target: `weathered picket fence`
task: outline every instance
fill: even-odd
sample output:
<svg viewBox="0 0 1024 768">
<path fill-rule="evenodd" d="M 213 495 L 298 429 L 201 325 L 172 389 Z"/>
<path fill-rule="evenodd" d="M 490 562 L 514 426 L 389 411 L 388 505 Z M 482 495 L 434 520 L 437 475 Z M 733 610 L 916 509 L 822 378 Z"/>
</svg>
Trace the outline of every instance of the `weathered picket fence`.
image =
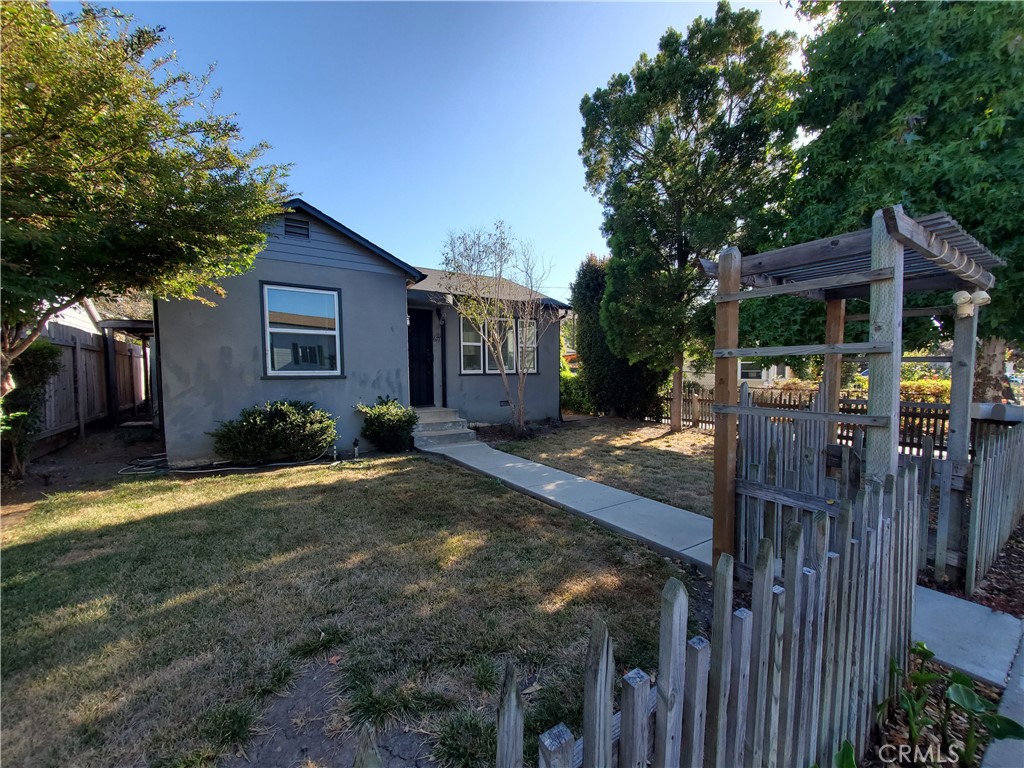
<svg viewBox="0 0 1024 768">
<path fill-rule="evenodd" d="M 776 545 L 770 537 L 760 541 L 754 569 L 751 607 L 733 610 L 733 557 L 722 554 L 715 569 L 712 638 L 686 638 L 688 595 L 682 583 L 670 578 L 662 594 L 659 663 L 656 677 L 637 668 L 622 676 L 619 712 L 613 714 L 615 671 L 612 643 L 603 621 L 595 621 L 585 668 L 583 732 L 577 739 L 563 723 L 539 736 L 539 765 L 543 768 L 678 766 L 784 766 L 830 765 L 844 740 L 852 742 L 859 757 L 865 753 L 878 705 L 890 696 L 898 682 L 891 675 L 891 660 L 905 669 L 913 604 L 918 529 L 914 505 L 917 468 L 912 465 L 881 485 L 868 484 L 855 501 L 838 504 L 834 521 L 825 511 L 814 511 L 807 524 L 797 519 L 787 526 L 782 557 L 782 584 L 776 584 Z M 523 702 L 513 670 L 507 669 L 498 715 L 497 766 L 504 768 L 523 766 Z"/>
<path fill-rule="evenodd" d="M 965 588 L 968 595 L 972 594 L 978 581 L 983 578 L 1024 514 L 1024 425 L 992 433 L 977 443 L 974 457 L 970 513 L 968 519 Z"/>
</svg>

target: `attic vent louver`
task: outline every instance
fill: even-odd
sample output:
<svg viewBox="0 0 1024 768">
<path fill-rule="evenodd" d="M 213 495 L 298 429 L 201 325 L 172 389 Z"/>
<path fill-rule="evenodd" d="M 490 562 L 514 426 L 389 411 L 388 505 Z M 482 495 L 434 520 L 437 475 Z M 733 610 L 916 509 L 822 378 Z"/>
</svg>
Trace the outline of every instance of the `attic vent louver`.
<svg viewBox="0 0 1024 768">
<path fill-rule="evenodd" d="M 285 234 L 289 236 L 299 237 L 308 240 L 310 235 L 309 224 L 307 220 L 289 217 L 285 217 L 284 222 Z"/>
</svg>

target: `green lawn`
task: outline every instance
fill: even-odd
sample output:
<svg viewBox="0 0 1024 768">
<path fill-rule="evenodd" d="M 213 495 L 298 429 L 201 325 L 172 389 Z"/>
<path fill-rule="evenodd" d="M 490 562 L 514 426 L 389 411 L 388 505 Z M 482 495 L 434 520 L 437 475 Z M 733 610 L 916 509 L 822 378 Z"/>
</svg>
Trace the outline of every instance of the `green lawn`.
<svg viewBox="0 0 1024 768">
<path fill-rule="evenodd" d="M 579 422 L 569 422 L 550 433 L 535 438 L 496 445 L 500 449 L 601 483 L 710 517 L 713 510 L 713 435 L 689 427 L 673 435 L 666 425 L 612 418 L 602 418 Z"/>
<path fill-rule="evenodd" d="M 579 727 L 583 659 L 591 621 L 598 613 L 610 624 L 620 667 L 656 668 L 659 592 L 676 568 L 641 547 L 474 474 L 414 454 L 344 464 L 202 479 L 167 477 L 128 481 L 103 491 L 58 494 L 38 503 L 25 520 L 3 531 L 2 613 L 3 757 L 11 766 L 203 765 L 248 736 L 270 694 L 284 689 L 305 660 L 329 650 L 339 657 L 339 697 L 326 726 L 338 731 L 363 723 L 411 722 L 433 737 L 442 762 L 476 730 L 490 733 L 501 669 L 508 659 L 537 687 L 527 696 L 528 754 L 535 754 L 535 735 L 562 720 Z"/>
</svg>

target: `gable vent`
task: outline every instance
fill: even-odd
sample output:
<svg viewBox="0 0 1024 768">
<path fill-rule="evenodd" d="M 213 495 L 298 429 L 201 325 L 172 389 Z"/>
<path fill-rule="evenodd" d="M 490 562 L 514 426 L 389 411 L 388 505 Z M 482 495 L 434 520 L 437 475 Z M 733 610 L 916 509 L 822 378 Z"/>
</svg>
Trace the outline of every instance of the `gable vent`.
<svg viewBox="0 0 1024 768">
<path fill-rule="evenodd" d="M 285 217 L 284 224 L 285 234 L 289 236 L 299 237 L 308 240 L 310 235 L 309 221 L 302 219 L 289 217 Z"/>
</svg>

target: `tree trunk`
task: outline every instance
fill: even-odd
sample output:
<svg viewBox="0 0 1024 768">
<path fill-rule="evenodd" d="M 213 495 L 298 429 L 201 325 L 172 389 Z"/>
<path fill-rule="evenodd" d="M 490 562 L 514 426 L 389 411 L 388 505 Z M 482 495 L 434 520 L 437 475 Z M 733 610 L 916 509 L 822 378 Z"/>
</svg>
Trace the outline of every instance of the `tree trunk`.
<svg viewBox="0 0 1024 768">
<path fill-rule="evenodd" d="M 6 355 L 4 355 L 0 364 L 0 378 L 0 400 L 15 389 L 15 383 L 11 374 L 9 364 Z"/>
<path fill-rule="evenodd" d="M 685 359 L 683 355 L 678 354 L 673 358 L 674 366 L 672 374 L 672 397 L 670 411 L 670 432 L 682 432 L 681 416 L 682 406 L 682 370 Z"/>
<path fill-rule="evenodd" d="M 987 403 L 1000 402 L 1005 398 L 1012 397 L 1012 391 L 1009 386 L 1005 373 L 1006 339 L 993 337 L 984 339 L 977 353 L 973 397 L 973 401 Z"/>
</svg>

